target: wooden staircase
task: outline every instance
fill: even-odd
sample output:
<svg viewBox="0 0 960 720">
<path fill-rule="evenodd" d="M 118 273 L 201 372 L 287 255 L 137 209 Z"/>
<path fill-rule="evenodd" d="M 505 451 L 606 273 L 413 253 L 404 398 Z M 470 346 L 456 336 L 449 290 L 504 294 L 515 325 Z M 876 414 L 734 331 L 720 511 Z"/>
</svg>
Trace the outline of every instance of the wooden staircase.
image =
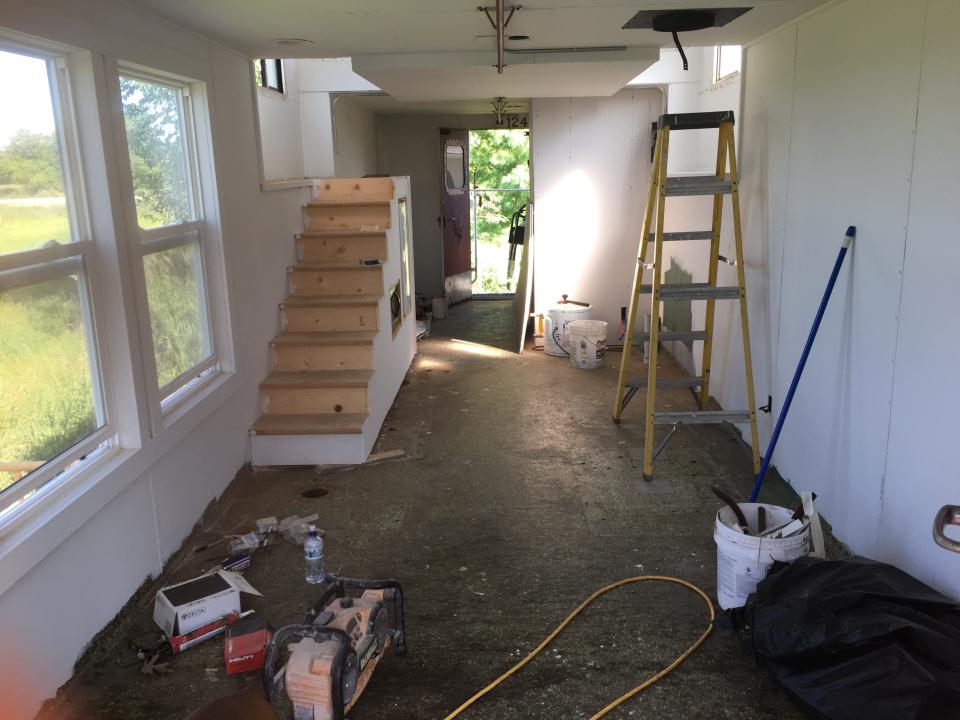
<svg viewBox="0 0 960 720">
<path fill-rule="evenodd" d="M 391 202 L 394 197 L 394 181 L 390 178 L 321 180 L 316 183 L 314 198 L 304 206 L 304 231 L 296 237 L 298 263 L 288 269 L 289 295 L 280 305 L 282 332 L 270 341 L 274 369 L 260 385 L 261 415 L 250 431 L 253 436 L 360 436 L 368 417 L 370 383 L 376 369 L 374 347 L 380 328 L 380 302 L 386 292 L 383 271 L 388 251 L 387 232 L 391 225 Z"/>
</svg>

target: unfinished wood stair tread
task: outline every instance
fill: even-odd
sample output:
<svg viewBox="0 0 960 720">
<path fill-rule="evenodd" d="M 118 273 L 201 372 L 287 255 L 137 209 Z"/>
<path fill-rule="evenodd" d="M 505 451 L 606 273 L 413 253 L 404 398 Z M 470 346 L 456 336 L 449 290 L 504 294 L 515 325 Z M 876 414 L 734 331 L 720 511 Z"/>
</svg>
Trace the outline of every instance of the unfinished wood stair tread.
<svg viewBox="0 0 960 720">
<path fill-rule="evenodd" d="M 347 388 L 366 388 L 373 374 L 373 370 L 329 370 L 325 371 L 275 371 L 270 373 L 264 381 L 260 384 L 260 388 L 265 390 L 274 389 Z"/>
<path fill-rule="evenodd" d="M 286 298 L 280 304 L 280 308 L 293 307 L 319 307 L 342 306 L 377 305 L 381 296 L 365 294 L 342 294 L 340 295 L 293 295 Z"/>
<path fill-rule="evenodd" d="M 296 239 L 305 239 L 316 238 L 320 239 L 327 238 L 354 238 L 377 237 L 384 237 L 387 231 L 381 230 L 308 230 L 296 235 Z"/>
<path fill-rule="evenodd" d="M 357 262 L 329 262 L 327 263 L 301 263 L 288 267 L 288 271 L 293 272 L 335 271 L 347 270 L 351 271 L 355 270 L 364 271 L 377 271 L 381 270 L 383 266 L 379 263 L 373 264 L 364 264 Z"/>
<path fill-rule="evenodd" d="M 285 346 L 329 346 L 352 345 L 371 345 L 378 332 L 374 331 L 327 331 L 325 332 L 299 332 L 283 333 L 274 337 L 271 341 L 272 347 Z"/>
<path fill-rule="evenodd" d="M 324 435 L 361 434 L 364 423 L 368 416 L 368 413 L 341 413 L 339 414 L 266 414 L 261 416 L 252 427 L 251 433 L 255 435 Z"/>
<path fill-rule="evenodd" d="M 385 200 L 346 199 L 331 199 L 329 200 L 321 199 L 309 201 L 304 207 L 370 207 L 390 205 L 390 200 Z"/>
</svg>

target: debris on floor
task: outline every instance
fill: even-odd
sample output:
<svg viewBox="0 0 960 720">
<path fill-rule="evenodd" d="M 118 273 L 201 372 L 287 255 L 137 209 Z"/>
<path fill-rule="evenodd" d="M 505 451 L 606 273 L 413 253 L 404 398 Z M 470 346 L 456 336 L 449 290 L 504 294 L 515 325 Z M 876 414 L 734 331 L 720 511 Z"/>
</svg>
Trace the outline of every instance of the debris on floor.
<svg viewBox="0 0 960 720">
<path fill-rule="evenodd" d="M 725 624 L 736 631 L 760 666 L 814 717 L 832 720 L 911 720 L 960 718 L 960 605 L 894 566 L 860 557 L 831 561 L 806 557 L 772 571 L 742 608 L 733 610 Z"/>
</svg>

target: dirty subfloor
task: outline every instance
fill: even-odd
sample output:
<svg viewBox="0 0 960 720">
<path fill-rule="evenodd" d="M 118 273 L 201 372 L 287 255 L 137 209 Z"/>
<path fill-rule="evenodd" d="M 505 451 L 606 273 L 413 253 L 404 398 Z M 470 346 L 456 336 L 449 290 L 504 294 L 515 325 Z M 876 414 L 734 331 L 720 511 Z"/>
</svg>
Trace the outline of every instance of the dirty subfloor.
<svg viewBox="0 0 960 720">
<path fill-rule="evenodd" d="M 752 469 L 749 451 L 726 426 L 692 426 L 678 433 L 657 462 L 652 483 L 641 480 L 641 394 L 628 408 L 619 427 L 609 420 L 620 354 L 611 351 L 604 368 L 589 372 L 531 350 L 519 355 L 502 350 L 515 344 L 511 306 L 508 301 L 476 301 L 453 308 L 422 342 L 374 452 L 402 449 L 405 457 L 360 467 L 243 470 L 208 512 L 158 581 L 149 581 L 81 658 L 75 677 L 39 717 L 46 719 L 164 720 L 181 718 L 204 702 L 260 684 L 259 673 L 228 677 L 223 669 L 223 639 L 211 640 L 172 660 L 173 674 L 152 678 L 117 663 L 133 661 L 126 638 L 157 632 L 151 621 L 153 593 L 160 586 L 195 576 L 221 558 L 216 550 L 192 554 L 189 549 L 227 534 L 249 531 L 257 517 L 316 513 L 326 533 L 327 569 L 351 577 L 398 578 L 406 591 L 408 655 L 383 659 L 350 719 L 439 719 L 533 648 L 569 611 L 594 590 L 617 579 L 643 574 L 679 576 L 715 595 L 715 549 L 711 527 L 718 502 L 708 488 L 714 482 L 743 498 L 750 488 Z M 624 587 L 598 600 L 535 661 L 463 715 L 464 720 L 584 718 L 669 663 L 702 633 L 708 621 L 705 603 L 691 591 L 677 585 L 642 583 Z M 764 719 L 789 720 L 803 716 L 728 632 L 716 631 L 690 661 L 607 717 Z M 282 540 L 256 553 L 246 577 L 264 596 L 244 600 L 276 627 L 299 620 L 317 592 L 303 581 L 302 550 Z M 693 408 L 686 389 L 663 394 L 664 405 Z M 774 478 L 768 501 L 792 503 L 787 487 Z"/>
</svg>

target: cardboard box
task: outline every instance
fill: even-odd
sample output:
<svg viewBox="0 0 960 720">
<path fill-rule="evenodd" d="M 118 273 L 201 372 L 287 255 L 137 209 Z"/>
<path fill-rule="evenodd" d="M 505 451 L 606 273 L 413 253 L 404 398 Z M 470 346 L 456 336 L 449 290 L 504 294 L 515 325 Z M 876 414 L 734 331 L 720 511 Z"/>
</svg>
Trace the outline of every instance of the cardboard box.
<svg viewBox="0 0 960 720">
<path fill-rule="evenodd" d="M 260 595 L 244 578 L 234 573 L 221 570 L 217 572 L 161 589 L 155 597 L 154 620 L 168 637 L 186 634 L 219 618 L 232 613 L 241 614 L 240 593 Z"/>
</svg>

